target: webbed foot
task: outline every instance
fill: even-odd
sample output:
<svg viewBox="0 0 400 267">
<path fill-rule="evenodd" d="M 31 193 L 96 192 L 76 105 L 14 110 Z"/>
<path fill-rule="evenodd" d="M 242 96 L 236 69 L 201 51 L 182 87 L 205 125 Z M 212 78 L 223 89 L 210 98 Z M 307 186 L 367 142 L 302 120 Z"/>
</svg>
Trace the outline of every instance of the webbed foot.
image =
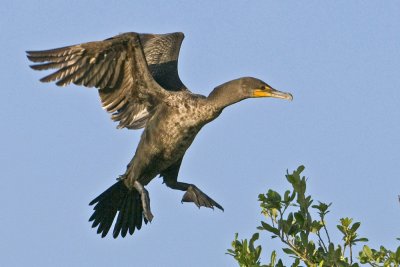
<svg viewBox="0 0 400 267">
<path fill-rule="evenodd" d="M 153 215 L 151 212 L 150 205 L 150 200 L 148 191 L 144 188 L 142 184 L 141 184 L 137 181 L 135 181 L 134 184 L 135 189 L 140 193 L 143 210 L 143 214 L 147 220 L 151 222 L 154 216 Z"/>
<path fill-rule="evenodd" d="M 194 185 L 190 185 L 187 190 L 182 199 L 182 203 L 185 202 L 194 202 L 199 209 L 202 206 L 214 209 L 214 207 L 216 207 L 221 210 L 224 211 L 223 207 L 211 198 L 204 193 Z"/>
</svg>

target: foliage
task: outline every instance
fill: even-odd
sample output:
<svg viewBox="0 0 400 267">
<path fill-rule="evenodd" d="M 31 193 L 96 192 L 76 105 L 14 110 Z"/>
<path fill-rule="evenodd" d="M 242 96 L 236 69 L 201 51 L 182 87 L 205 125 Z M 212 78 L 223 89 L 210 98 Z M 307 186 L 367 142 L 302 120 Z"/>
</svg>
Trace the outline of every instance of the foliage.
<svg viewBox="0 0 400 267">
<path fill-rule="evenodd" d="M 354 261 L 353 247 L 360 243 L 367 242 L 367 238 L 359 237 L 357 231 L 360 226 L 360 222 L 355 222 L 350 218 L 341 218 L 337 228 L 343 236 L 341 243 L 335 244 L 331 239 L 324 219 L 329 212 L 331 204 L 321 203 L 312 205 L 314 201 L 311 197 L 306 195 L 306 178 L 300 176 L 305 167 L 301 166 L 290 175 L 287 171 L 286 178 L 292 187 L 292 191 L 288 190 L 282 195 L 270 189 L 266 194 L 260 194 L 259 199 L 262 212 L 268 222 L 262 220 L 258 230 L 269 232 L 272 238 L 277 238 L 282 242 L 283 252 L 294 259 L 290 266 L 298 266 L 302 263 L 308 266 L 333 266 L 354 267 L 366 264 L 373 266 L 400 266 L 400 245 L 395 252 L 391 251 L 382 246 L 377 250 L 364 245 L 358 256 L 359 263 Z M 275 250 L 271 254 L 269 264 L 262 265 L 260 261 L 262 247 L 253 245 L 259 239 L 259 233 L 255 233 L 250 240 L 238 240 L 238 234 L 235 235 L 235 239 L 232 243 L 232 249 L 228 249 L 228 254 L 234 257 L 240 267 L 275 267 L 289 266 L 278 259 Z M 313 220 L 312 212 L 316 218 Z"/>
</svg>

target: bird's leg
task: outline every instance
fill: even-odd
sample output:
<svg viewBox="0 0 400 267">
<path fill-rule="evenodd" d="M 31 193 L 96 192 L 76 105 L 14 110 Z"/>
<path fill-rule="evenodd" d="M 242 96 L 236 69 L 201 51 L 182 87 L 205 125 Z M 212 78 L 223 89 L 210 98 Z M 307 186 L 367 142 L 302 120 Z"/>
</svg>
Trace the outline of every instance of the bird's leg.
<svg viewBox="0 0 400 267">
<path fill-rule="evenodd" d="M 150 208 L 150 200 L 148 192 L 144 187 L 144 186 L 137 181 L 135 181 L 133 187 L 138 191 L 141 196 L 141 200 L 143 208 L 143 213 L 146 219 L 151 222 L 154 216 L 152 214 Z"/>
<path fill-rule="evenodd" d="M 196 206 L 200 208 L 202 206 L 212 208 L 216 207 L 224 211 L 223 207 L 204 193 L 194 185 L 177 181 L 180 166 L 183 158 L 179 158 L 176 162 L 166 169 L 159 174 L 162 176 L 165 184 L 169 187 L 173 189 L 181 190 L 182 191 L 186 191 L 182 199 L 182 202 L 192 202 L 196 204 Z"/>
<path fill-rule="evenodd" d="M 224 210 L 222 206 L 215 201 L 204 193 L 198 188 L 195 185 L 176 181 L 177 180 L 167 179 L 164 178 L 164 181 L 168 187 L 179 190 L 186 191 L 182 199 L 182 203 L 185 202 L 193 202 L 196 206 L 200 208 L 202 206 L 214 209 L 215 206 L 223 211 Z"/>
<path fill-rule="evenodd" d="M 120 175 L 115 179 L 118 181 L 122 181 L 126 179 L 127 177 L 127 172 L 124 174 Z M 127 165 L 126 169 L 127 167 L 127 171 L 128 171 L 131 165 L 132 161 Z"/>
</svg>

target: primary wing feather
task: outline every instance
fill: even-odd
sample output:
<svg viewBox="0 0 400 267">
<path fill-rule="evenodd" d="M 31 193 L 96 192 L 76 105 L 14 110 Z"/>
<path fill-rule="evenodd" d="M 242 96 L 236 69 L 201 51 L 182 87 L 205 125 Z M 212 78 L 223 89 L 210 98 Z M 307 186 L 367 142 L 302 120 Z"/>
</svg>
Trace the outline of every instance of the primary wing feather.
<svg viewBox="0 0 400 267">
<path fill-rule="evenodd" d="M 177 60 L 181 43 L 183 39 L 183 33 L 164 34 L 162 35 L 126 33 L 101 41 L 87 43 L 48 50 L 27 52 L 29 60 L 37 64 L 30 66 L 36 70 L 58 69 L 40 80 L 44 82 L 50 82 L 55 81 L 58 86 L 65 86 L 71 83 L 88 87 L 98 87 L 103 108 L 112 114 L 112 119 L 119 122 L 118 128 L 125 127 L 131 129 L 136 129 L 144 127 L 153 109 L 166 93 L 163 88 L 170 91 L 187 90 L 180 80 L 177 71 Z"/>
</svg>

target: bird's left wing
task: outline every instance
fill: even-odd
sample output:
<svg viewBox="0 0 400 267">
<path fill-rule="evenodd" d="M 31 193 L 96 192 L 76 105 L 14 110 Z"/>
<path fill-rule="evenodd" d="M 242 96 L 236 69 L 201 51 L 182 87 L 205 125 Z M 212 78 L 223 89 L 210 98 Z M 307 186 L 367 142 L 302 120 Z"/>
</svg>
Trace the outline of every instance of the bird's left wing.
<svg viewBox="0 0 400 267">
<path fill-rule="evenodd" d="M 98 88 L 102 104 L 105 110 L 112 113 L 112 119 L 119 122 L 119 128 L 125 127 L 136 129 L 144 126 L 152 110 L 168 93 L 154 79 L 148 67 L 139 34 L 135 33 L 124 33 L 103 41 L 93 42 L 42 51 L 27 51 L 28 60 L 40 64 L 30 65 L 34 70 L 58 69 L 57 71 L 41 79 L 42 82 L 56 81 L 56 85 L 63 86 L 72 83 L 85 86 Z"/>
<path fill-rule="evenodd" d="M 140 38 L 149 69 L 154 79 L 165 89 L 169 91 L 189 91 L 179 78 L 178 71 L 178 61 L 181 44 L 184 38 L 184 34 L 180 32 L 174 32 L 176 33 L 160 34 L 140 34 Z"/>
</svg>

